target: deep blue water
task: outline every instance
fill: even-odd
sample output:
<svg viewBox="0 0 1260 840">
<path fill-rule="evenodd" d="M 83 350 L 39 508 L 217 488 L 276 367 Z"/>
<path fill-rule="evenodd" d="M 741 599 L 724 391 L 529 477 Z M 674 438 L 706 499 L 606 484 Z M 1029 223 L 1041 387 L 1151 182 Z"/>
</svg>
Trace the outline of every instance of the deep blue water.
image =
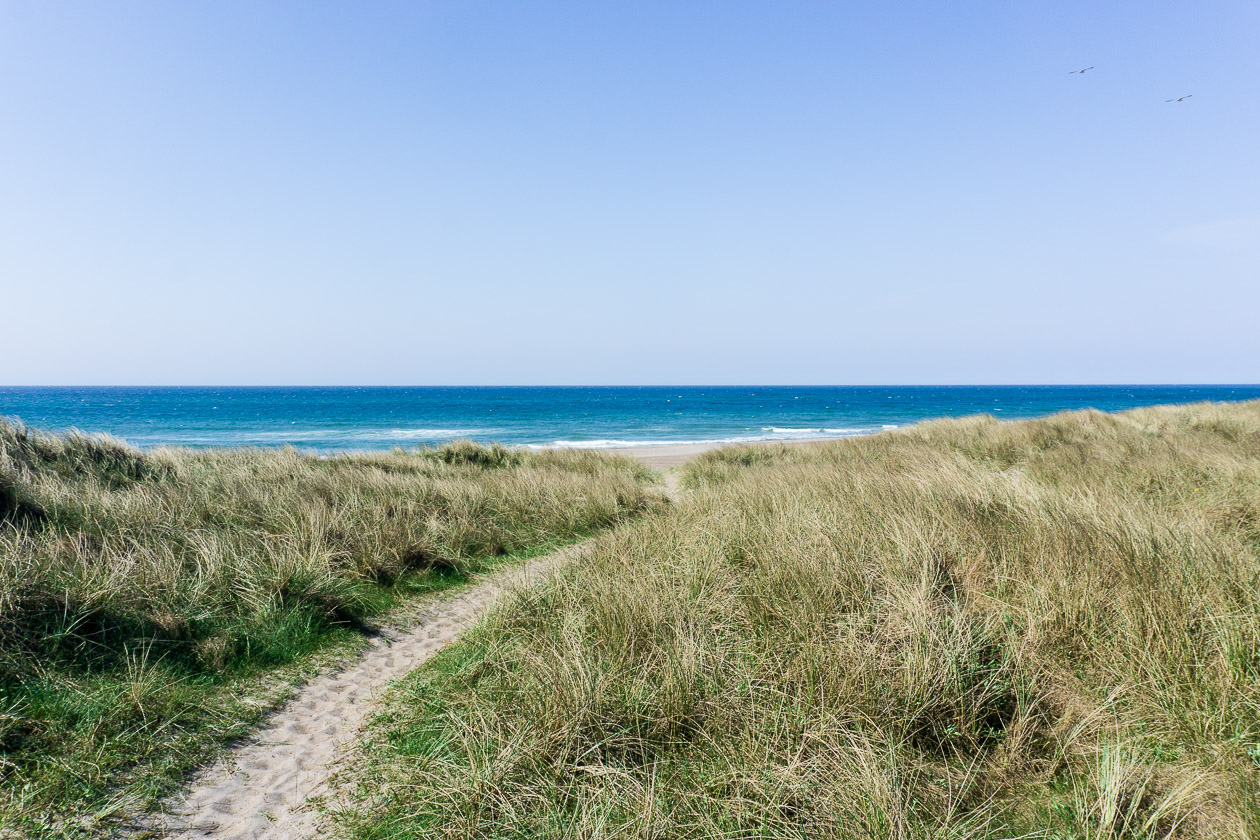
<svg viewBox="0 0 1260 840">
<path fill-rule="evenodd" d="M 616 447 L 699 441 L 752 441 L 857 435 L 937 417 L 987 413 L 1012 419 L 1088 407 L 1111 411 L 1152 404 L 1260 398 L 1260 385 L 1219 386 L 1077 386 L 759 387 L 104 387 L 0 387 L 0 414 L 38 428 L 111 433 L 141 447 L 168 444 L 186 446 L 293 446 L 318 451 L 373 449 L 434 444 L 460 437 L 516 445 Z"/>
</svg>

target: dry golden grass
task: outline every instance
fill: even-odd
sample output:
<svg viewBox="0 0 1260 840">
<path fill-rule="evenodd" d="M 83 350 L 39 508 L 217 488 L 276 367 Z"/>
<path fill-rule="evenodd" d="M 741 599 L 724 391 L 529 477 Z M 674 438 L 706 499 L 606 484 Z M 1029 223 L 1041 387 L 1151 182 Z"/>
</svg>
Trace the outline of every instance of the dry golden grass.
<svg viewBox="0 0 1260 840">
<path fill-rule="evenodd" d="M 602 537 L 596 550 L 536 593 L 520 598 L 397 690 L 343 788 L 341 822 L 355 837 L 838 837 L 1247 838 L 1260 834 L 1260 403 L 1142 409 L 1117 415 L 1087 411 L 1007 424 L 983 417 L 929 423 L 877 436 L 807 447 L 745 447 L 712 452 L 691 463 L 684 474 L 692 496 L 672 510 Z"/>
<path fill-rule="evenodd" d="M 66 831 L 66 818 L 112 807 L 122 785 L 130 801 L 153 800 L 218 738 L 238 732 L 261 713 L 256 676 L 295 664 L 330 645 L 351 644 L 352 629 L 402 596 L 451 585 L 497 556 L 531 551 L 588 534 L 660 506 L 649 472 L 631 460 L 581 452 L 526 453 L 462 442 L 435 450 L 318 458 L 290 450 L 137 451 L 109 438 L 43 435 L 0 421 L 0 835 L 6 826 L 24 833 Z"/>
</svg>

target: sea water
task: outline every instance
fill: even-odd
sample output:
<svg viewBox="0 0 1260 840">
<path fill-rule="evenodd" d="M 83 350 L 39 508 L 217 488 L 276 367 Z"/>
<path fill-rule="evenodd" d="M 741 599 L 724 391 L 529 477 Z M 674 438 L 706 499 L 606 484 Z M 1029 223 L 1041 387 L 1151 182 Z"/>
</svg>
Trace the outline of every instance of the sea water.
<svg viewBox="0 0 1260 840">
<path fill-rule="evenodd" d="M 1063 410 L 1089 408 L 1114 411 L 1152 404 L 1260 399 L 1260 385 L 1134 386 L 936 386 L 804 387 L 792 386 L 679 387 L 0 387 L 0 415 L 36 428 L 109 433 L 138 446 L 291 446 L 318 452 L 436 445 L 459 438 L 521 446 L 620 448 L 665 444 L 834 438 L 872 433 L 928 419 L 986 413 L 1004 419 L 1035 417 Z"/>
</svg>

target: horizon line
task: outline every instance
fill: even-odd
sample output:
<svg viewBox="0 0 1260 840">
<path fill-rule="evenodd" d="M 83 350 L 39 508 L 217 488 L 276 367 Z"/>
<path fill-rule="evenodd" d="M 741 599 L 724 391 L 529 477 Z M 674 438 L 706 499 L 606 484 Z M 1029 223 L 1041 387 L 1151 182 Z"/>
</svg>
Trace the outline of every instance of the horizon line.
<svg viewBox="0 0 1260 840">
<path fill-rule="evenodd" d="M 273 389 L 363 388 L 386 389 L 490 388 L 503 389 L 550 388 L 558 389 L 599 388 L 888 388 L 895 387 L 918 388 L 1017 387 L 1260 387 L 1259 382 L 1007 382 L 893 383 L 748 383 L 722 384 L 715 383 L 573 384 L 348 384 L 340 383 L 318 384 L 237 384 L 215 383 L 171 384 L 129 383 L 97 384 L 0 384 L 0 389 L 53 389 L 57 388 L 76 389 L 140 388 L 163 389 L 196 388 Z"/>
</svg>

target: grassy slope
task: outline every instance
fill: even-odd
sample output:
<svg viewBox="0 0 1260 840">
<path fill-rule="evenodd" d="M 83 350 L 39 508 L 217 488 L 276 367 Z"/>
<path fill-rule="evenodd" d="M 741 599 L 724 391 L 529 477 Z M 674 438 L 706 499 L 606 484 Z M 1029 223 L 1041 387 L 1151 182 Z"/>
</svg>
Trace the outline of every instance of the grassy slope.
<svg viewBox="0 0 1260 840">
<path fill-rule="evenodd" d="M 477 837 L 1158 837 L 1260 837 L 1260 403 L 1151 408 L 1118 415 L 1081 412 L 1010 424 L 983 418 L 934 422 L 873 437 L 810 447 L 746 447 L 711 453 L 688 465 L 692 499 L 667 513 L 602 537 L 595 553 L 535 596 L 518 601 L 398 687 L 344 786 L 344 829 L 360 838 Z"/>
<path fill-rule="evenodd" d="M 657 504 L 645 487 L 650 476 L 635 462 L 587 453 L 522 453 L 458 442 L 441 450 L 318 459 L 291 451 L 156 451 L 145 455 L 106 438 L 45 436 L 0 422 L 0 833 L 70 832 L 68 821 L 149 802 L 223 737 L 241 733 L 305 671 L 361 642 L 355 627 L 405 596 L 452 585 L 496 558 L 589 534 Z"/>
</svg>

